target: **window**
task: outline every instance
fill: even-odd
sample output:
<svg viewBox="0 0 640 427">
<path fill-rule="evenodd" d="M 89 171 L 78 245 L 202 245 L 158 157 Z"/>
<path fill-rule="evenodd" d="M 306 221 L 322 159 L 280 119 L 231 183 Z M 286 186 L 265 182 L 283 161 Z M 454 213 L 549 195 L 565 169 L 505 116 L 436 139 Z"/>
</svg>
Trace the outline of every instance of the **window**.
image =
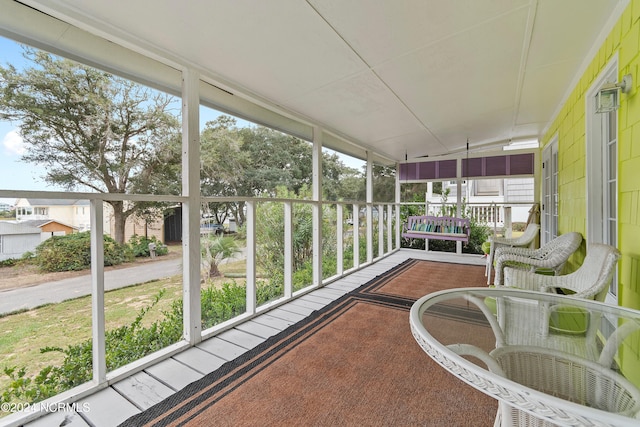
<svg viewBox="0 0 640 427">
<path fill-rule="evenodd" d="M 482 196 L 496 196 L 500 195 L 500 189 L 502 180 L 496 179 L 486 179 L 482 180 L 475 180 L 476 190 L 475 195 Z"/>
<path fill-rule="evenodd" d="M 24 216 L 28 216 L 33 214 L 33 211 L 31 207 L 21 207 L 17 209 L 18 216 L 19 215 Z"/>
</svg>

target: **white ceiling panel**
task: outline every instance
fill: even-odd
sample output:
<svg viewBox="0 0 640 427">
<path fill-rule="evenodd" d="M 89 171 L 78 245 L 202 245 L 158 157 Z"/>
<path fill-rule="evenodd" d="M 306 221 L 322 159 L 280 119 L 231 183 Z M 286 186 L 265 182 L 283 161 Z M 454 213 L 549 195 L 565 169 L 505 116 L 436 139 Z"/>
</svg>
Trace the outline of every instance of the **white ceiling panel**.
<svg viewBox="0 0 640 427">
<path fill-rule="evenodd" d="M 514 118 L 509 115 L 516 100 L 520 61 L 519 53 L 523 42 L 527 11 L 519 11 L 506 18 L 495 20 L 490 24 L 475 27 L 407 56 L 377 68 L 376 72 L 395 89 L 397 93 L 417 115 L 444 143 L 448 143 L 447 136 L 439 134 L 441 129 L 455 127 L 463 129 L 471 140 L 481 139 L 482 135 L 476 135 L 472 125 L 478 117 L 487 117 L 492 112 L 498 112 L 502 118 L 496 122 L 507 123 Z"/>
<path fill-rule="evenodd" d="M 531 47 L 528 52 L 527 69 L 533 69 L 546 66 L 571 59 L 579 63 L 584 59 L 584 55 L 591 47 L 614 7 L 618 1 L 613 0 L 586 1 L 582 0 L 539 0 L 537 5 L 535 26 L 531 39 Z"/>
<path fill-rule="evenodd" d="M 249 101 L 306 124 L 322 126 L 328 132 L 390 159 L 403 160 L 406 152 L 444 154 L 458 150 L 469 139 L 471 146 L 515 138 L 539 137 L 585 63 L 603 29 L 617 18 L 629 0 L 367 0 L 222 0 L 200 1 L 152 0 L 23 0 L 27 5 L 90 32 L 175 67 L 195 67 L 211 82 Z M 269 123 L 267 115 L 255 121 Z"/>
<path fill-rule="evenodd" d="M 555 109 L 558 104 L 562 101 L 561 97 L 568 89 L 566 82 L 559 81 L 555 76 L 568 74 L 578 66 L 576 59 L 556 63 L 543 67 L 539 67 L 526 73 L 526 78 L 522 87 L 521 104 L 516 121 L 516 125 L 537 123 L 538 127 L 538 131 L 542 131 L 549 119 L 549 111 Z"/>
<path fill-rule="evenodd" d="M 446 1 L 434 0 L 383 1 L 359 0 L 311 0 L 310 2 L 362 57 L 371 67 L 437 42 L 502 15 L 516 9 L 527 8 L 530 0 L 450 0 Z"/>
<path fill-rule="evenodd" d="M 370 71 L 344 80 L 338 81 L 296 99 L 286 101 L 286 106 L 297 110 L 308 116 L 313 117 L 323 123 L 330 123 L 339 128 L 351 128 L 353 133 L 359 134 L 359 139 L 373 143 L 391 137 L 425 130 L 420 123 L 389 89 Z M 329 104 L 333 105 L 330 110 L 324 107 Z"/>
</svg>

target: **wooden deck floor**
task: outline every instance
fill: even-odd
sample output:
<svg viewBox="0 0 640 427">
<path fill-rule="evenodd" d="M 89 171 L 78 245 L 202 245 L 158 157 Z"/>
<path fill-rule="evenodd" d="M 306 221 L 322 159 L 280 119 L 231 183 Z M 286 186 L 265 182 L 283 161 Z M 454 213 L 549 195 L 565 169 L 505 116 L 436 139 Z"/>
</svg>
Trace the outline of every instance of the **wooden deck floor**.
<svg viewBox="0 0 640 427">
<path fill-rule="evenodd" d="M 315 310 L 319 309 L 348 292 L 360 286 L 409 258 L 427 259 L 437 261 L 484 265 L 485 259 L 478 255 L 457 255 L 410 250 L 401 250 L 364 268 L 321 288 L 237 326 L 137 373 L 75 403 L 81 411 L 54 412 L 25 425 L 29 427 L 54 426 L 76 427 L 81 426 L 112 427 L 159 402 L 192 382 L 217 369 L 226 362 L 237 357 L 291 325 L 303 319 Z"/>
</svg>

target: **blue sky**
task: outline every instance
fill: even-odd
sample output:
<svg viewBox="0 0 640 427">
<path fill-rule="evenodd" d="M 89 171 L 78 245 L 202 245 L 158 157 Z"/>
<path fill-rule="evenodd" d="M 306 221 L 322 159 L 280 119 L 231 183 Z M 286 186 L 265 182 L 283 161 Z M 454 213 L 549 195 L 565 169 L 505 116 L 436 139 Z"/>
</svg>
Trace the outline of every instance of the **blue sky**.
<svg viewBox="0 0 640 427">
<path fill-rule="evenodd" d="M 17 132 L 17 124 L 0 120 L 0 189 L 17 189 L 28 190 L 45 189 L 42 184 L 37 182 L 28 164 L 19 162 L 20 156 L 20 139 Z M 17 67 L 22 66 L 25 62 L 21 53 L 22 51 L 18 44 L 5 38 L 0 37 L 0 61 L 3 65 L 12 64 Z"/>
<path fill-rule="evenodd" d="M 20 161 L 23 150 L 22 142 L 19 133 L 19 123 L 13 123 L 6 121 L 0 120 L 0 190 L 27 190 L 60 191 L 61 189 L 47 185 L 41 177 L 42 173 L 34 165 Z M 19 44 L 6 38 L 0 37 L 0 63 L 4 66 L 11 64 L 17 68 L 23 68 L 28 62 L 22 57 L 22 49 Z M 202 106 L 200 113 L 200 119 L 203 126 L 208 121 L 214 119 L 222 113 Z M 346 156 L 341 156 L 344 163 L 352 167 L 360 168 L 363 162 Z M 238 126 L 248 126 L 249 122 L 238 119 Z M 13 204 L 15 200 L 0 198 L 2 202 Z"/>
</svg>

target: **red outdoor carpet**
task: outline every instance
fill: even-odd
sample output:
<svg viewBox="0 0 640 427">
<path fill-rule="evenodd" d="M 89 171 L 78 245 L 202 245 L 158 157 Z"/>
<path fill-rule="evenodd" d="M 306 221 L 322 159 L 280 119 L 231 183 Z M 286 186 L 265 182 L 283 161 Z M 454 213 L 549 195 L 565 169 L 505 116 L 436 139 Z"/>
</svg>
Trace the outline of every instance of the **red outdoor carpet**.
<svg viewBox="0 0 640 427">
<path fill-rule="evenodd" d="M 127 420 L 122 426 L 435 426 L 492 426 L 495 418 L 497 402 L 454 377 L 430 359 L 416 343 L 410 332 L 408 316 L 411 305 L 416 299 L 428 293 L 447 288 L 467 286 L 482 286 L 485 282 L 484 267 L 410 260 L 357 289 L 261 344 L 257 347 L 149 409 Z M 489 328 L 480 322 L 469 327 L 483 329 Z"/>
</svg>

